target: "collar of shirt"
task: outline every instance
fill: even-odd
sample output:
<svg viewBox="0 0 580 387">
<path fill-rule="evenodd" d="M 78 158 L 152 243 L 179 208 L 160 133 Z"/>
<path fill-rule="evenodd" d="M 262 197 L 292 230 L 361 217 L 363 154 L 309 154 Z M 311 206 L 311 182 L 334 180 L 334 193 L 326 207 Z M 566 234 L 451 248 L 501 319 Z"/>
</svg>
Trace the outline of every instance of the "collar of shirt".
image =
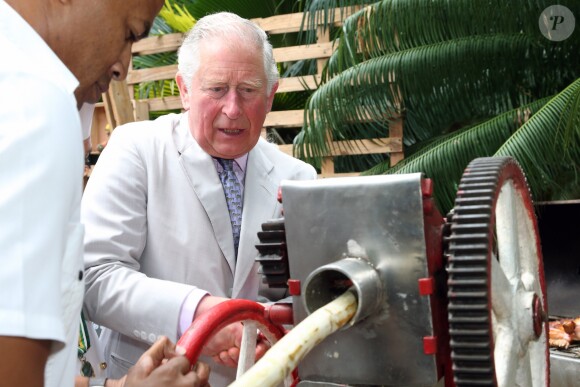
<svg viewBox="0 0 580 387">
<path fill-rule="evenodd" d="M 72 94 L 79 84 L 78 80 L 40 36 L 15 10 L 4 1 L 0 0 L 0 47 L 3 47 L 3 55 L 7 55 L 15 59 L 19 57 L 24 60 L 8 61 L 0 61 L 0 70 L 4 65 L 9 66 L 17 62 L 21 66 L 27 67 L 25 69 L 19 68 L 12 70 L 30 72 L 49 80 L 61 86 L 68 92 Z"/>
<path fill-rule="evenodd" d="M 245 154 L 235 159 L 234 158 L 233 168 L 237 178 L 241 184 L 243 188 L 244 185 L 245 177 L 245 173 L 247 165 L 248 154 Z M 212 157 L 215 166 L 218 174 L 222 172 L 223 168 L 216 158 Z"/>
</svg>

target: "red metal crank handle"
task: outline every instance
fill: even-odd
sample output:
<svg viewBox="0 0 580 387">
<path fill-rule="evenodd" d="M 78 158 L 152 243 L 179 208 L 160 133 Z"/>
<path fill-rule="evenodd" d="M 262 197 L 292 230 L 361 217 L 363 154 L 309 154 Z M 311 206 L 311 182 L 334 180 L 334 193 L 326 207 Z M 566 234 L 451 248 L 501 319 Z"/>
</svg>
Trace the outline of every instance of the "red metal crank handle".
<svg viewBox="0 0 580 387">
<path fill-rule="evenodd" d="M 186 356 L 192 365 L 196 363 L 204 346 L 219 330 L 232 323 L 247 320 L 253 320 L 262 325 L 278 340 L 283 337 L 284 333 L 282 329 L 265 316 L 270 314 L 270 309 L 265 307 L 261 304 L 252 301 L 240 299 L 234 299 L 226 301 L 215 306 L 197 318 L 179 340 L 177 345 L 184 347 L 186 350 Z"/>
</svg>

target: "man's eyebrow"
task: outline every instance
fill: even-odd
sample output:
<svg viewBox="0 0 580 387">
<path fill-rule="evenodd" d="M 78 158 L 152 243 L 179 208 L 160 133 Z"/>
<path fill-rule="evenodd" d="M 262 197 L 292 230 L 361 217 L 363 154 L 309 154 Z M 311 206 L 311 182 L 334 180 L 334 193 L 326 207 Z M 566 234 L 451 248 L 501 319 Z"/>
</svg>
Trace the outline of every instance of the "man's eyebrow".
<svg viewBox="0 0 580 387">
<path fill-rule="evenodd" d="M 259 79 L 254 79 L 256 80 L 245 80 L 238 85 L 241 86 L 248 86 L 258 88 L 262 87 L 263 83 L 264 84 L 263 80 Z"/>
</svg>

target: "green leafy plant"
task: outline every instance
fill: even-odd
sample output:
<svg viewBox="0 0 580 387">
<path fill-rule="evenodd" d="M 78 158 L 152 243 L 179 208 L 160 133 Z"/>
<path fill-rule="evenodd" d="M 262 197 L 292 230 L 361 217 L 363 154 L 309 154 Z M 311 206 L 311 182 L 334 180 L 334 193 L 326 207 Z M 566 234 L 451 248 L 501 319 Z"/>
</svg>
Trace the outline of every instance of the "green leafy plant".
<svg viewBox="0 0 580 387">
<path fill-rule="evenodd" d="M 568 38 L 558 42 L 547 39 L 538 28 L 540 15 L 551 3 L 547 1 L 505 1 L 383 0 L 370 5 L 364 1 L 342 1 L 343 6 L 359 5 L 361 9 L 346 20 L 339 36 L 339 44 L 327 67 L 323 84 L 311 95 L 305 110 L 306 124 L 294 141 L 296 155 L 317 166 L 327 151 L 327 132 L 336 140 L 379 138 L 388 133 L 389 120 L 400 116 L 404 117 L 404 149 L 407 160 L 391 168 L 387 157 L 381 159 L 360 156 L 354 161 L 334 165 L 337 171 L 362 171 L 359 166 L 376 162 L 365 174 L 422 172 L 435 180 L 436 198 L 444 211 L 449 210 L 463 169 L 471 159 L 482 156 L 507 155 L 515 157 L 525 170 L 536 200 L 580 197 L 579 179 L 573 171 L 579 160 L 577 152 L 579 128 L 576 78 L 580 78 L 580 35 L 577 30 Z M 337 1 L 306 1 L 305 9 L 319 9 L 326 16 L 329 7 Z M 575 15 L 580 15 L 580 3 L 573 1 L 562 1 Z"/>
</svg>

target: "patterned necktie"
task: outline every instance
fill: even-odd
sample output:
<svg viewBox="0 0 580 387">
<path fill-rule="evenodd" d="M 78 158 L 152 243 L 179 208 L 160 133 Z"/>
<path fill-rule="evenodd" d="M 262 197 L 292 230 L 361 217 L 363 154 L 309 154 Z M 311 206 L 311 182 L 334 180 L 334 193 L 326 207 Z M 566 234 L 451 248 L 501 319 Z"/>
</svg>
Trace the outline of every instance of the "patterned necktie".
<svg viewBox="0 0 580 387">
<path fill-rule="evenodd" d="M 241 185 L 237 178 L 233 169 L 233 159 L 224 159 L 216 158 L 223 168 L 223 170 L 219 174 L 220 179 L 223 187 L 230 216 L 234 241 L 235 255 L 237 257 L 240 235 L 242 212 L 242 198 Z"/>
</svg>

